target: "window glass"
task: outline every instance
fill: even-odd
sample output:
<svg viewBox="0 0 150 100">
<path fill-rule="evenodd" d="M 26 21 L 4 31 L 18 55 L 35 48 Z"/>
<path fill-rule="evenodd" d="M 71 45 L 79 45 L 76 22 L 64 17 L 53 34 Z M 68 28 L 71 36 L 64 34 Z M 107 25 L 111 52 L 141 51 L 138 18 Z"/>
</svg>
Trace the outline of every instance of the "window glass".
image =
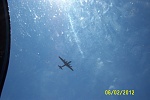
<svg viewBox="0 0 150 100">
<path fill-rule="evenodd" d="M 138 100 L 142 97 L 145 100 L 150 99 L 149 95 L 150 73 L 150 41 L 149 43 L 150 35 L 150 23 L 149 25 L 150 17 L 150 0 L 74 0 L 8 0 L 11 23 L 11 50 L 9 67 L 1 100 L 128 100 Z M 63 66 L 65 61 L 71 67 Z"/>
</svg>

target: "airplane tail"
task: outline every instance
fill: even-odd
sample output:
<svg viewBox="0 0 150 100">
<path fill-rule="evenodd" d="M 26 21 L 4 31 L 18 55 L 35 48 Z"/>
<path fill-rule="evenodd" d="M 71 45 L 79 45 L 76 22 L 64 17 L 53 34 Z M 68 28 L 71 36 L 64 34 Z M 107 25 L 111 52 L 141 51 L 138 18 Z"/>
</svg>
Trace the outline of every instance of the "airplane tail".
<svg viewBox="0 0 150 100">
<path fill-rule="evenodd" d="M 63 70 L 62 68 L 63 67 L 58 65 L 59 68 Z"/>
</svg>

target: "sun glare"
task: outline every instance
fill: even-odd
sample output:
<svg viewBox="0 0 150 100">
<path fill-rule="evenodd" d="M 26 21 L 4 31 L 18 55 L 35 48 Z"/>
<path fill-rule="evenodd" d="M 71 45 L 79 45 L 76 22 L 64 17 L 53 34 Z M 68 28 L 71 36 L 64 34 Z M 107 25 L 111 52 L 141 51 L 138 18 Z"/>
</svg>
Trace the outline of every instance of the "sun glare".
<svg viewBox="0 0 150 100">
<path fill-rule="evenodd" d="M 64 2 L 64 3 L 68 1 L 66 0 L 58 0 L 63 2 Z"/>
<path fill-rule="evenodd" d="M 62 5 L 67 4 L 73 2 L 71 1 L 73 0 L 54 0 L 56 1 L 52 1 L 59 4 L 64 4 Z"/>
<path fill-rule="evenodd" d="M 60 7 L 61 8 L 69 8 L 75 0 L 49 0 L 50 4 L 54 4 L 53 3 Z"/>
</svg>

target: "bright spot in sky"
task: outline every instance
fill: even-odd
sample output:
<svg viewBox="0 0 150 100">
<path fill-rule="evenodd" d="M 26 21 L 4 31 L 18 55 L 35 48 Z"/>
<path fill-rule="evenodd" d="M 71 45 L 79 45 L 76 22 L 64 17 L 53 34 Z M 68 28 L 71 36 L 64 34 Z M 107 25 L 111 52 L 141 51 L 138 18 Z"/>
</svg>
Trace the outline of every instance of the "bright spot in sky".
<svg viewBox="0 0 150 100">
<path fill-rule="evenodd" d="M 59 2 L 58 3 L 66 6 L 70 5 L 73 1 L 74 0 L 58 0 L 55 2 Z"/>
<path fill-rule="evenodd" d="M 59 8 L 59 9 L 63 10 L 62 9 L 66 11 L 67 10 L 69 10 L 71 6 L 75 1 L 76 0 L 49 0 L 49 1 L 51 5 L 56 4 Z"/>
<path fill-rule="evenodd" d="M 64 3 L 68 1 L 69 0 L 57 0 L 60 1 L 64 2 Z"/>
<path fill-rule="evenodd" d="M 62 3 L 62 5 L 66 4 L 70 3 L 69 4 L 75 0 L 49 0 L 50 2 L 54 2 L 61 5 Z"/>
</svg>

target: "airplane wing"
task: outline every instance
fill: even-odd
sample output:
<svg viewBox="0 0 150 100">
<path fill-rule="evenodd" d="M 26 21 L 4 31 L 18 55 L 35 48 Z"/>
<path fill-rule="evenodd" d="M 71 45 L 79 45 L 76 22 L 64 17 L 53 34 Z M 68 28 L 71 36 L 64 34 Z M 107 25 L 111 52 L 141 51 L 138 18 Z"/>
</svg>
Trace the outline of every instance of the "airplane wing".
<svg viewBox="0 0 150 100">
<path fill-rule="evenodd" d="M 59 57 L 62 61 L 63 63 L 67 62 L 59 56 Z"/>
<path fill-rule="evenodd" d="M 74 71 L 70 66 L 69 68 L 73 71 Z"/>
<path fill-rule="evenodd" d="M 73 71 L 74 71 L 72 67 L 72 66 L 67 65 L 67 67 L 71 69 Z"/>
</svg>

